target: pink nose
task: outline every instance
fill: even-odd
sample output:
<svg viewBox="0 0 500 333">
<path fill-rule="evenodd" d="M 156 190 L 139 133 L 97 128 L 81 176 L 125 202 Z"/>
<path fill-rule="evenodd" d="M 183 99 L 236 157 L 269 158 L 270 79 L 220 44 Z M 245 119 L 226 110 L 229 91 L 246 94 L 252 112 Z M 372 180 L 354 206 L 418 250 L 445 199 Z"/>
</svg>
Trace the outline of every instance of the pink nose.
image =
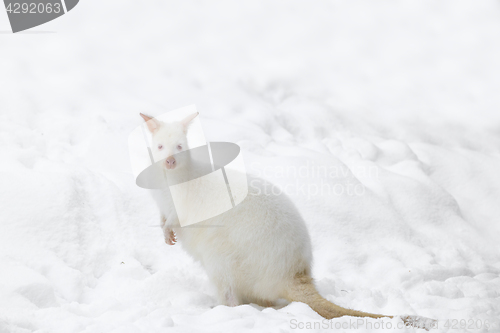
<svg viewBox="0 0 500 333">
<path fill-rule="evenodd" d="M 171 156 L 169 157 L 165 160 L 166 167 L 167 169 L 171 169 L 175 168 L 176 164 L 175 158 Z"/>
</svg>

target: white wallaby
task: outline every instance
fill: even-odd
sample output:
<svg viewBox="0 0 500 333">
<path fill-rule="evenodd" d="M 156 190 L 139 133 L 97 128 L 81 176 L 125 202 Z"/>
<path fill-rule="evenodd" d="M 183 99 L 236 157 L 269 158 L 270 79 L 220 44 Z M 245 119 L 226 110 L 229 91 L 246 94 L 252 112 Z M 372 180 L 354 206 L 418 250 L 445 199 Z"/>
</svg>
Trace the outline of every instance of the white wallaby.
<svg viewBox="0 0 500 333">
<path fill-rule="evenodd" d="M 169 189 L 151 190 L 161 212 L 161 222 L 167 244 L 174 245 L 178 239 L 186 251 L 203 265 L 209 277 L 216 287 L 221 303 L 230 306 L 235 306 L 245 303 L 253 303 L 265 306 L 272 306 L 276 300 L 281 299 L 306 303 L 315 311 L 326 319 L 344 316 L 370 317 L 374 318 L 393 317 L 347 309 L 336 305 L 323 298 L 315 288 L 311 274 L 312 253 L 310 237 L 304 221 L 292 202 L 284 194 L 270 195 L 254 185 L 265 183 L 259 180 L 248 187 L 249 192 L 245 200 L 232 209 L 220 215 L 196 224 L 196 227 L 180 227 Z M 178 122 L 166 123 L 145 115 L 141 114 L 152 134 L 152 149 L 155 160 L 165 160 L 161 164 L 166 177 L 177 176 L 183 173 L 186 161 L 177 158 L 175 154 L 188 149 L 186 136 L 190 123 L 199 113 L 195 113 Z M 422 317 L 402 316 L 403 321 L 413 326 L 427 328 L 434 323 Z M 205 225 L 218 225 L 223 227 L 201 227 Z"/>
</svg>

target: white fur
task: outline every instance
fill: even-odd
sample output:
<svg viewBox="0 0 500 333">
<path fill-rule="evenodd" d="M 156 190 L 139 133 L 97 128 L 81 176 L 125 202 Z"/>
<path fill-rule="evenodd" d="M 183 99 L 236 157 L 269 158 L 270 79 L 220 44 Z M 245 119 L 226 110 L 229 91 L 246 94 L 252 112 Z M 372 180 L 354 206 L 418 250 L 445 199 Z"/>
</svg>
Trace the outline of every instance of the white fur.
<svg viewBox="0 0 500 333">
<path fill-rule="evenodd" d="M 245 200 L 232 209 L 222 214 L 191 226 L 180 227 L 169 190 L 165 189 L 151 191 L 161 211 L 165 239 L 168 244 L 176 244 L 174 230 L 185 250 L 204 266 L 208 275 L 217 288 L 221 303 L 232 306 L 250 302 L 268 306 L 280 298 L 307 303 L 312 309 L 325 318 L 329 319 L 346 315 L 350 316 L 380 318 L 386 316 L 343 308 L 328 301 L 319 294 L 313 284 L 310 270 L 312 258 L 310 238 L 305 223 L 291 201 L 283 194 L 275 195 L 264 191 L 265 181 L 249 176 L 249 193 Z M 179 144 L 187 150 L 186 133 L 190 122 L 197 114 L 193 114 L 180 122 L 171 124 L 161 123 L 142 114 L 153 134 L 153 153 L 156 158 L 175 158 L 177 162 L 172 169 L 172 164 L 160 163 L 160 167 L 167 178 L 181 176 L 190 170 L 185 166 L 194 164 L 189 155 L 180 156 L 174 154 Z M 435 320 L 421 317 L 404 316 L 400 318 L 410 326 L 422 328 L 428 330 L 436 324 Z M 197 202 L 189 202 L 194 212 L 199 206 Z M 193 200 L 193 196 L 186 195 L 184 200 Z M 154 148 L 161 145 L 161 151 Z M 238 188 L 234 193 L 241 193 Z"/>
<path fill-rule="evenodd" d="M 245 200 L 234 208 L 220 215 L 191 226 L 180 227 L 169 190 L 151 190 L 164 220 L 163 228 L 167 243 L 174 243 L 171 232 L 173 229 L 184 249 L 196 260 L 202 264 L 211 280 L 217 288 L 221 303 L 232 306 L 249 302 L 264 304 L 286 297 L 288 289 L 297 273 L 309 275 L 312 259 L 310 238 L 305 223 L 291 201 L 284 195 L 266 195 L 261 187 L 265 182 L 249 176 L 249 193 Z M 153 130 L 153 152 L 155 159 L 169 157 L 180 142 L 184 149 L 188 149 L 186 135 L 188 123 L 181 122 L 168 124 L 158 122 Z M 178 175 L 183 172 L 184 161 L 179 161 L 175 169 L 164 170 L 166 177 Z M 163 150 L 154 149 L 161 145 Z"/>
</svg>

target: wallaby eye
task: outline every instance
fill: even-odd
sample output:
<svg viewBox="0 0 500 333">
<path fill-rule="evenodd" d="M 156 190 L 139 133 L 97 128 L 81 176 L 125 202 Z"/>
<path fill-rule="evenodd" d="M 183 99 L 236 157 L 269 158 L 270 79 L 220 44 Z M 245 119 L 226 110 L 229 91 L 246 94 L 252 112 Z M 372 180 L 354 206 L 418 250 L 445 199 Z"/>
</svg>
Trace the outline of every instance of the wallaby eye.
<svg viewBox="0 0 500 333">
<path fill-rule="evenodd" d="M 178 145 L 177 148 L 179 151 L 182 150 L 182 145 Z"/>
<path fill-rule="evenodd" d="M 163 149 L 163 145 L 159 144 L 158 146 L 158 150 L 162 150 Z"/>
</svg>

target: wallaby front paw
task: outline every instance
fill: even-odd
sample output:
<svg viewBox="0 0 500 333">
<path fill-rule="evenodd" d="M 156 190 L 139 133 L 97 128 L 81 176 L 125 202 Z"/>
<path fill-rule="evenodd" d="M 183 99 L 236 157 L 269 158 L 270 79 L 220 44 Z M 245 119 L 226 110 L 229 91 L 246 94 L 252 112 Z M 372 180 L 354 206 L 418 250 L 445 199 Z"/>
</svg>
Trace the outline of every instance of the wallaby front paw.
<svg viewBox="0 0 500 333">
<path fill-rule="evenodd" d="M 176 242 L 177 241 L 175 233 L 172 229 L 167 228 L 164 232 L 165 238 L 165 242 L 170 245 L 174 245 Z"/>
</svg>

